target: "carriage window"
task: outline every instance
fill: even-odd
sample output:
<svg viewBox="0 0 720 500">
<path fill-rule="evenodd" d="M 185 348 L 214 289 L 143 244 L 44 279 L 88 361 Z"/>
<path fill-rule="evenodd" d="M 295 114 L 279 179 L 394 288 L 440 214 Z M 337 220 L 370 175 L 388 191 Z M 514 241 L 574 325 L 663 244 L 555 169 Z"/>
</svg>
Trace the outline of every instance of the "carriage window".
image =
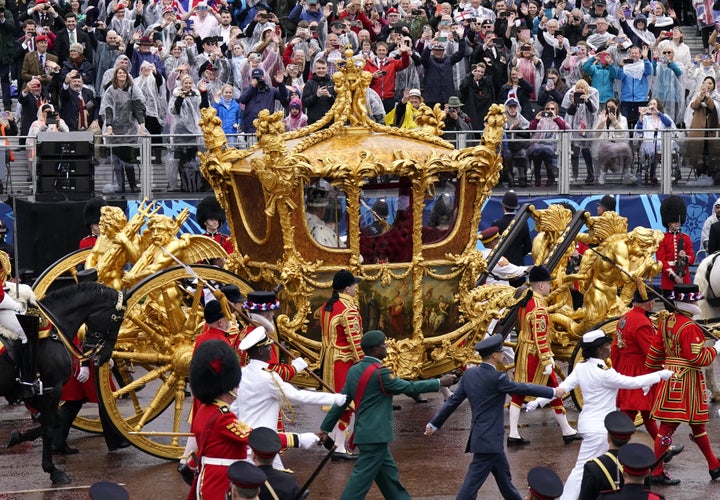
<svg viewBox="0 0 720 500">
<path fill-rule="evenodd" d="M 314 179 L 306 189 L 305 194 L 306 220 L 309 233 L 318 244 L 328 247 L 347 248 L 347 231 L 345 207 L 346 207 L 345 193 L 334 187 L 323 179 Z"/>
<path fill-rule="evenodd" d="M 422 239 L 424 244 L 434 243 L 445 239 L 451 232 L 454 226 L 457 215 L 457 195 L 456 197 L 457 185 L 456 178 L 448 174 L 443 174 L 440 178 L 434 189 L 434 195 L 426 197 L 423 215 L 423 222 Z"/>
<path fill-rule="evenodd" d="M 408 183 L 401 179 L 391 178 L 382 183 L 378 182 L 367 184 L 363 189 L 360 200 L 360 248 L 364 263 L 405 262 L 410 260 L 412 253 L 412 229 L 410 207 L 410 193 Z"/>
</svg>

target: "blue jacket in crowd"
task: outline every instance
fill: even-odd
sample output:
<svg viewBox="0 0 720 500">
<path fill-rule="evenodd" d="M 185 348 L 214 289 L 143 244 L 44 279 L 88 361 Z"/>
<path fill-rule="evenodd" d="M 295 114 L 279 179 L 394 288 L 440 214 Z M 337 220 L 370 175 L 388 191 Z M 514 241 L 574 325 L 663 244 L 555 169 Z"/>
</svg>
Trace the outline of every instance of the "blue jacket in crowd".
<svg viewBox="0 0 720 500">
<path fill-rule="evenodd" d="M 643 102 L 648 100 L 649 84 L 648 77 L 653 74 L 653 67 L 650 61 L 643 59 L 644 68 L 642 77 L 639 79 L 632 78 L 630 75 L 626 74 L 623 67 L 618 68 L 616 78 L 622 82 L 620 102 Z"/>
</svg>

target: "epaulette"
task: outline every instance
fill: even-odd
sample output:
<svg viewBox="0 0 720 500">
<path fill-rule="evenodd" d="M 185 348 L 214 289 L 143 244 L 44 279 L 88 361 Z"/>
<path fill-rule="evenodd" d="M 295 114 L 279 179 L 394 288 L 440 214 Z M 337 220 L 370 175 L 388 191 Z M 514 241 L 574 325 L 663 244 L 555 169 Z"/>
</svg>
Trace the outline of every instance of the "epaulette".
<svg viewBox="0 0 720 500">
<path fill-rule="evenodd" d="M 602 369 L 603 370 L 608 370 L 608 367 L 606 365 L 599 363 L 598 362 L 597 367 Z"/>
<path fill-rule="evenodd" d="M 294 474 L 294 471 L 290 469 L 274 469 L 277 471 L 284 472 L 288 474 Z"/>
<path fill-rule="evenodd" d="M 252 430 L 252 428 L 246 424 L 236 419 L 225 427 L 229 430 L 229 431 L 242 438 L 247 438 Z"/>
</svg>

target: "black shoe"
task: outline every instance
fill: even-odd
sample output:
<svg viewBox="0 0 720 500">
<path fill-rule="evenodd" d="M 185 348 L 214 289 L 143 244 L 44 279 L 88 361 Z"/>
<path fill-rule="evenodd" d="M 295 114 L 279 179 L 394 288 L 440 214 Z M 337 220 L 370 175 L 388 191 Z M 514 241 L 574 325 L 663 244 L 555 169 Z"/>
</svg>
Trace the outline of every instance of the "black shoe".
<svg viewBox="0 0 720 500">
<path fill-rule="evenodd" d="M 552 180 L 548 180 L 546 184 L 546 187 L 553 187 L 557 185 L 555 180 L 554 179 Z"/>
<path fill-rule="evenodd" d="M 79 449 L 70 447 L 66 444 L 64 447 L 60 448 L 53 448 L 51 452 L 55 455 L 70 455 L 77 454 L 79 453 Z"/>
<path fill-rule="evenodd" d="M 19 431 L 15 430 L 13 430 L 10 434 L 7 445 L 6 446 L 7 448 L 11 448 L 20 443 L 21 441 L 21 435 Z"/>
<path fill-rule="evenodd" d="M 583 436 L 579 433 L 574 433 L 576 434 L 568 435 L 564 435 L 562 436 L 564 444 L 570 444 L 575 441 L 583 440 Z"/>
<path fill-rule="evenodd" d="M 350 461 L 358 459 L 358 455 L 345 452 L 333 452 L 331 459 L 333 461 Z"/>
<path fill-rule="evenodd" d="M 108 450 L 111 451 L 115 451 L 129 447 L 131 444 L 128 440 L 124 440 L 120 442 L 119 443 L 112 446 L 108 446 Z"/>
<path fill-rule="evenodd" d="M 684 445 L 680 444 L 682 445 L 675 445 L 671 446 L 668 448 L 667 453 L 664 459 L 664 463 L 669 463 L 672 459 L 675 456 L 681 453 L 684 449 Z M 720 471 L 720 468 L 716 470 Z M 712 476 L 712 472 L 711 470 L 711 474 Z"/>
<path fill-rule="evenodd" d="M 589 185 L 593 185 L 595 182 L 594 176 L 590 175 L 588 175 L 585 180 L 584 183 L 584 184 Z"/>
<path fill-rule="evenodd" d="M 521 438 L 516 438 L 508 436 L 506 442 L 508 447 L 509 446 L 518 446 L 530 444 L 530 440 L 520 437 Z"/>
<path fill-rule="evenodd" d="M 719 468 L 713 469 L 709 471 L 711 478 L 711 480 L 714 480 L 720 478 L 720 466 Z"/>
<path fill-rule="evenodd" d="M 672 479 L 666 471 L 663 471 L 662 475 L 658 476 L 652 475 L 651 480 L 652 484 L 662 485 L 667 486 L 679 485 L 681 481 L 678 479 Z"/>
<path fill-rule="evenodd" d="M 412 396 L 412 399 L 417 403 L 427 403 L 428 401 L 428 399 L 427 399 L 421 395 L 415 395 L 417 396 Z"/>
</svg>

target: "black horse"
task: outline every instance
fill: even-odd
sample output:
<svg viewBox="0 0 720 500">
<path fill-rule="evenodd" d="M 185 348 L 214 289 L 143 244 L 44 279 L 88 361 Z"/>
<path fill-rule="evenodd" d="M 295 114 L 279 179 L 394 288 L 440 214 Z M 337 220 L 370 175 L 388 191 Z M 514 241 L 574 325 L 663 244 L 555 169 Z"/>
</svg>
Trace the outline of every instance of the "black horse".
<svg viewBox="0 0 720 500">
<path fill-rule="evenodd" d="M 11 435 L 8 447 L 24 441 L 30 441 L 42 436 L 43 441 L 42 462 L 43 470 L 49 474 L 54 485 L 69 484 L 71 479 L 63 471 L 55 467 L 52 458 L 52 432 L 56 422 L 62 387 L 69 379 L 72 368 L 71 345 L 80 326 L 86 323 L 87 331 L 83 346 L 94 346 L 92 357 L 95 364 L 100 365 L 108 361 L 112 353 L 123 317 L 125 306 L 122 293 L 93 281 L 69 286 L 49 294 L 39 301 L 39 307 L 54 325 L 50 336 L 39 341 L 37 352 L 37 365 L 45 392 L 25 402 L 40 412 L 39 426 L 24 433 L 14 431 Z M 17 399 L 20 392 L 17 367 L 6 353 L 0 359 L 0 396 L 4 396 L 10 400 Z"/>
</svg>

